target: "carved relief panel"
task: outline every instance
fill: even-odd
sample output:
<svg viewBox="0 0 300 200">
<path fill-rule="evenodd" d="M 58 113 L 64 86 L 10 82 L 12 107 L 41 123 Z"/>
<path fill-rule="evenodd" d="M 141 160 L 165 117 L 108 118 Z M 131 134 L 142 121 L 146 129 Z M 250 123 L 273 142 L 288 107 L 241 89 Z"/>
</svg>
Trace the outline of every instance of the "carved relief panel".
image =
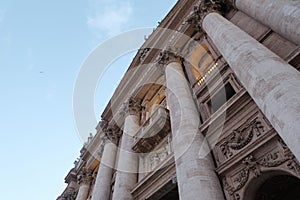
<svg viewBox="0 0 300 200">
<path fill-rule="evenodd" d="M 158 166 L 165 161 L 167 157 L 169 157 L 172 153 L 173 151 L 171 145 L 171 135 L 169 134 L 153 151 L 149 153 L 142 157 L 140 157 L 140 165 L 141 163 L 144 169 L 143 170 L 147 172 L 152 172 Z"/>
<path fill-rule="evenodd" d="M 265 134 L 267 134 L 272 128 L 269 123 L 260 112 L 258 112 L 251 116 L 242 124 L 238 127 L 235 127 L 227 133 L 225 137 L 224 137 L 217 143 L 215 151 L 217 155 L 217 161 L 219 165 L 227 161 L 245 149 L 252 144 L 256 144 L 260 142 L 260 138 L 263 139 Z"/>
<path fill-rule="evenodd" d="M 279 174 L 289 174 L 294 176 L 300 178 L 300 168 L 299 163 L 291 152 L 282 140 L 282 139 L 275 135 L 273 138 L 263 145 L 258 149 L 252 152 L 248 152 L 248 154 L 241 158 L 234 166 L 223 171 L 218 171 L 221 175 L 224 188 L 227 199 L 234 200 L 240 200 L 245 199 L 245 192 L 248 187 L 253 187 L 253 180 L 260 180 L 261 177 L 268 173 Z M 254 183 L 259 184 L 259 181 Z"/>
</svg>

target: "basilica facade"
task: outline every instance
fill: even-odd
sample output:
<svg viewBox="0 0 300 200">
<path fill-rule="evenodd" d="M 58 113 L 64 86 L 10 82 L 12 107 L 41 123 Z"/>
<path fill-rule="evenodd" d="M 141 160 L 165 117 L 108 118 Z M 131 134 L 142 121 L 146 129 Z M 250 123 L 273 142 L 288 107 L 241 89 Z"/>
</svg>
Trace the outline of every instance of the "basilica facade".
<svg viewBox="0 0 300 200">
<path fill-rule="evenodd" d="M 65 178 L 67 187 L 56 200 L 192 200 L 196 199 L 203 200 L 291 200 L 300 198 L 300 49 L 300 1 L 290 0 L 179 0 L 141 47 L 137 53 L 103 113 L 100 121 L 96 128 L 97 133 L 89 138 L 80 151 L 80 157 Z"/>
</svg>

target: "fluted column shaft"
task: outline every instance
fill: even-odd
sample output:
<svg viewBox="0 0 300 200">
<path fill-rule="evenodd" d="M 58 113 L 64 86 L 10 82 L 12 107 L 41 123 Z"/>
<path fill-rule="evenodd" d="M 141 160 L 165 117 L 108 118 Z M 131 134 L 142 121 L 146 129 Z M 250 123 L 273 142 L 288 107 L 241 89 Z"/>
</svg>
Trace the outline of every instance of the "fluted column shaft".
<svg viewBox="0 0 300 200">
<path fill-rule="evenodd" d="M 119 156 L 118 165 L 118 169 L 115 183 L 113 196 L 113 200 L 132 200 L 131 190 L 137 181 L 138 165 L 138 158 L 136 154 L 131 149 L 134 141 L 133 137 L 139 129 L 140 106 L 131 104 L 131 101 L 128 106 L 128 110 L 126 111 L 127 115 L 124 122 L 124 126 L 123 133 L 121 141 L 121 146 Z M 133 99 L 129 100 L 130 101 Z"/>
<path fill-rule="evenodd" d="M 235 7 L 240 10 L 264 24 L 268 26 L 276 32 L 295 43 L 300 45 L 300 1 L 296 0 L 262 0 L 264 1 L 258 0 L 235 0 Z"/>
<path fill-rule="evenodd" d="M 200 120 L 198 112 L 189 87 L 184 75 L 181 64 L 178 62 L 171 62 L 166 66 L 165 75 L 166 73 L 167 95 L 167 99 L 169 104 L 173 142 L 177 178 L 179 190 L 179 195 L 181 200 L 199 199 L 204 200 L 220 200 L 224 199 L 222 190 L 217 176 L 215 172 L 215 167 L 210 153 L 204 157 L 201 157 L 200 152 L 201 147 L 208 146 L 202 134 L 200 133 L 198 128 Z"/>
<path fill-rule="evenodd" d="M 300 73 L 295 69 L 279 57 L 239 28 L 217 13 L 209 13 L 203 20 L 202 26 L 215 45 L 221 53 L 245 88 L 256 103 L 279 134 L 287 144 L 299 161 L 300 159 L 300 122 Z"/>
<path fill-rule="evenodd" d="M 92 200 L 108 200 L 110 196 L 111 190 L 111 181 L 114 167 L 115 163 L 115 159 L 117 150 L 117 146 L 109 141 L 108 141 L 104 144 L 104 148 L 99 168 L 92 196 Z"/>
</svg>

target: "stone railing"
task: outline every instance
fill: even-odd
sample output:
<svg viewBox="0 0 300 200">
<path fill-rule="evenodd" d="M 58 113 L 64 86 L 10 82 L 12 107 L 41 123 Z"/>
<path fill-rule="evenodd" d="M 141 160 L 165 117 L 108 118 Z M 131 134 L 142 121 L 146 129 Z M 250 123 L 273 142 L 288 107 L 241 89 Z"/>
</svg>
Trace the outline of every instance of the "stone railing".
<svg viewBox="0 0 300 200">
<path fill-rule="evenodd" d="M 132 149 L 136 152 L 140 153 L 144 153 L 149 152 L 153 150 L 157 144 L 159 144 L 162 139 L 171 131 L 170 122 L 169 112 L 166 108 L 162 106 L 158 106 L 151 116 L 143 123 L 141 127 L 137 132 L 134 138 L 134 143 L 132 147 Z"/>
</svg>

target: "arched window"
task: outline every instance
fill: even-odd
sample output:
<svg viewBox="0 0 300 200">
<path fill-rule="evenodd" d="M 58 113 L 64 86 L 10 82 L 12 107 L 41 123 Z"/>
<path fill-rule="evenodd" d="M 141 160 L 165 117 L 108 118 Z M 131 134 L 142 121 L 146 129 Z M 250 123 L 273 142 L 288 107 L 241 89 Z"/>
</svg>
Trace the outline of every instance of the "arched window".
<svg viewBox="0 0 300 200">
<path fill-rule="evenodd" d="M 300 179 L 297 178 L 290 175 L 279 175 L 268 178 L 260 187 L 259 187 L 255 195 L 255 199 L 253 200 L 293 200 L 300 199 Z"/>
</svg>

